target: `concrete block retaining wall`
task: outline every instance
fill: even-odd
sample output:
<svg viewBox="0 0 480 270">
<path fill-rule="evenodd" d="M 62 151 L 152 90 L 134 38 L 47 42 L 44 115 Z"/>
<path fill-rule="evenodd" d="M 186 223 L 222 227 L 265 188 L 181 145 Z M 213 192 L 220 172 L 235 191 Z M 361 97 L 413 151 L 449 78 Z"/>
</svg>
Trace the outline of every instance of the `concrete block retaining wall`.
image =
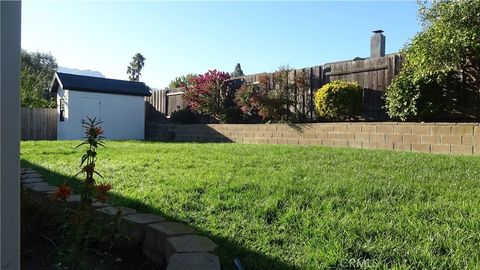
<svg viewBox="0 0 480 270">
<path fill-rule="evenodd" d="M 304 145 L 315 145 L 377 149 L 434 153 L 442 153 L 463 154 L 467 155 L 480 154 L 480 123 L 414 123 L 392 122 L 368 122 L 366 123 L 322 123 L 289 125 L 285 124 L 204 124 L 182 125 L 154 124 L 147 125 L 146 138 L 151 140 L 184 142 L 188 141 L 203 142 L 233 142 L 255 144 L 281 144 Z"/>
<path fill-rule="evenodd" d="M 174 222 L 169 222 L 163 217 L 151 214 L 143 213 L 139 213 L 134 209 L 123 207 L 115 207 L 108 204 L 94 203 L 94 217 L 97 224 L 106 228 L 113 225 L 117 219 L 117 215 L 120 215 L 119 233 L 128 236 L 131 240 L 127 244 L 142 251 L 145 256 L 157 264 L 166 265 L 166 270 L 175 270 L 179 269 L 186 270 L 192 269 L 221 270 L 219 258 L 215 254 L 217 247 L 215 243 L 206 237 L 197 235 L 192 227 L 182 224 Z M 23 186 L 32 191 L 37 195 L 42 197 L 42 200 L 56 202 L 52 199 L 52 195 L 57 189 L 43 180 L 41 175 L 29 168 L 24 168 L 21 172 L 21 181 Z M 77 206 L 80 202 L 80 195 L 72 195 L 67 201 L 67 206 L 73 208 Z"/>
</svg>

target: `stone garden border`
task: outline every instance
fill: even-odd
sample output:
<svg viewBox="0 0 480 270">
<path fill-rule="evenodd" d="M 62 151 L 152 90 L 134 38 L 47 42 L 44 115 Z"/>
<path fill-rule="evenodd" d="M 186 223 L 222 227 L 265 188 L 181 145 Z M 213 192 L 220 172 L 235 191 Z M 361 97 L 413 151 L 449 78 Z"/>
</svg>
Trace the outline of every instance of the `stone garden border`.
<svg viewBox="0 0 480 270">
<path fill-rule="evenodd" d="M 120 215 L 119 233 L 127 236 L 133 241 L 129 243 L 135 245 L 148 258 L 155 263 L 160 264 L 165 263 L 167 270 L 188 270 L 192 269 L 213 270 L 221 270 L 220 261 L 216 253 L 218 246 L 207 237 L 198 235 L 193 228 L 187 225 L 179 223 L 167 221 L 164 217 L 146 213 L 139 213 L 134 209 L 123 207 L 118 207 L 107 204 L 94 203 L 95 211 L 95 218 L 98 219 L 98 223 L 105 227 L 111 224 L 109 221 Z M 55 192 L 56 188 L 43 180 L 42 176 L 34 170 L 30 168 L 21 168 L 21 184 L 26 188 L 42 196 L 45 201 L 54 200 L 52 196 Z M 67 201 L 67 207 L 76 207 L 80 202 L 80 195 L 74 193 Z"/>
</svg>

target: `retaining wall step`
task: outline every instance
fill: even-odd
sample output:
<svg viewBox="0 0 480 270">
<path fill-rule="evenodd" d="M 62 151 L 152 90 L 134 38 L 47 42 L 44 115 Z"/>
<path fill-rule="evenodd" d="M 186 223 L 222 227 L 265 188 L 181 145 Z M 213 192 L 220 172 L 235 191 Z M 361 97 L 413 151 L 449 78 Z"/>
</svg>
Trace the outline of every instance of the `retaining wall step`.
<svg viewBox="0 0 480 270">
<path fill-rule="evenodd" d="M 167 249 L 165 255 L 168 262 L 169 258 L 173 255 L 179 253 L 205 252 L 215 252 L 217 248 L 216 244 L 208 238 L 204 236 L 194 235 L 185 235 L 181 236 L 172 237 L 167 239 Z"/>
<path fill-rule="evenodd" d="M 96 211 L 105 214 L 113 216 L 120 215 L 126 215 L 135 214 L 136 212 L 136 210 L 131 208 L 123 207 L 118 207 L 109 206 L 94 210 Z"/>
<path fill-rule="evenodd" d="M 110 204 L 98 201 L 94 201 L 93 203 L 92 201 L 92 205 L 91 203 L 92 208 L 97 209 L 107 207 L 111 207 L 111 205 Z"/>
<path fill-rule="evenodd" d="M 30 174 L 21 174 L 21 176 L 20 176 L 23 181 L 23 179 L 32 178 L 41 178 L 42 176 L 40 174 L 36 173 L 32 173 Z"/>
<path fill-rule="evenodd" d="M 38 182 L 34 183 L 24 184 L 24 186 L 32 190 L 40 192 L 51 191 L 57 190 L 56 189 L 56 187 L 54 187 L 45 182 Z"/>
<path fill-rule="evenodd" d="M 168 264 L 167 269 L 168 270 L 219 270 L 221 269 L 220 262 L 218 257 L 212 254 L 201 252 L 195 253 L 184 253 L 172 255 Z"/>
<path fill-rule="evenodd" d="M 81 195 L 79 194 L 73 194 L 69 196 L 66 201 L 68 207 L 73 209 L 74 208 L 75 208 L 81 204 Z M 96 202 L 92 202 L 92 208 L 94 209 L 98 209 L 106 207 L 112 207 L 110 204 L 98 202 L 94 201 Z M 60 202 L 64 202 L 62 200 L 58 199 L 56 199 Z M 96 212 L 97 214 L 99 213 L 97 212 Z"/>
<path fill-rule="evenodd" d="M 68 198 L 67 199 L 67 203 L 70 203 L 68 202 L 72 203 L 77 202 L 79 203 L 81 200 L 81 195 L 77 194 L 73 194 Z"/>
<path fill-rule="evenodd" d="M 74 208 L 81 204 L 81 195 L 77 194 L 73 194 L 68 198 L 67 198 L 66 202 L 68 207 L 70 208 Z"/>
<path fill-rule="evenodd" d="M 36 177 L 34 178 L 26 178 L 21 181 L 25 184 L 27 184 L 41 182 L 43 182 L 43 179 L 41 178 Z"/>
<path fill-rule="evenodd" d="M 146 213 L 135 213 L 137 214 L 126 215 L 121 218 L 120 228 L 120 232 L 128 235 L 134 242 L 138 243 L 142 243 L 145 237 L 146 226 L 149 224 L 157 223 L 165 221 L 165 218 L 160 216 L 155 215 Z"/>
<path fill-rule="evenodd" d="M 123 207 L 119 207 L 108 206 L 96 209 L 93 217 L 95 221 L 102 226 L 107 230 L 111 231 L 115 231 L 118 227 L 121 216 L 132 214 L 136 214 L 136 210 L 134 209 Z"/>
<path fill-rule="evenodd" d="M 153 260 L 156 260 L 157 257 L 162 256 L 166 254 L 167 246 L 167 239 L 174 236 L 184 235 L 188 234 L 192 234 L 196 231 L 191 227 L 183 224 L 172 222 L 162 222 L 158 223 L 152 224 L 146 226 L 145 238 L 143 242 L 143 250 L 146 255 Z"/>
<path fill-rule="evenodd" d="M 54 195 L 57 189 L 56 187 L 53 187 L 53 189 L 46 189 L 42 192 L 47 195 L 52 196 Z"/>
<path fill-rule="evenodd" d="M 23 174 L 33 174 L 37 173 L 36 171 L 30 168 L 26 168 L 23 170 Z"/>
</svg>

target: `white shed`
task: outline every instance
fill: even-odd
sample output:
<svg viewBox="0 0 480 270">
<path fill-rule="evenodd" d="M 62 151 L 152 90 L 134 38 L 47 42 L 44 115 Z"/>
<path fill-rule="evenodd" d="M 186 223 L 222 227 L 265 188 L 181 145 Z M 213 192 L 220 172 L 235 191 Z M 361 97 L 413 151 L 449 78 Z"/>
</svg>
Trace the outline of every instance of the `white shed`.
<svg viewBox="0 0 480 270">
<path fill-rule="evenodd" d="M 149 88 L 143 82 L 137 82 L 94 77 L 77 75 L 57 72 L 54 77 L 50 91 L 57 94 L 57 138 L 60 140 L 72 140 L 81 139 L 85 136 L 82 128 L 81 121 L 87 117 L 96 118 L 103 122 L 101 125 L 104 131 L 104 136 L 108 139 L 129 139 L 144 140 L 145 118 L 145 104 L 144 97 L 151 95 Z"/>
</svg>

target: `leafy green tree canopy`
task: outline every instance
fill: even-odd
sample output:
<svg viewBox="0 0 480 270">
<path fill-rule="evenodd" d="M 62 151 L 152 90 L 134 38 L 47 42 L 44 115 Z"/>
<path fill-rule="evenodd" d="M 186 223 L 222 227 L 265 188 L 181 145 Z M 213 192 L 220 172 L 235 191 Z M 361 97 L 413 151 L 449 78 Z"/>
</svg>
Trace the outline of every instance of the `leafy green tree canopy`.
<svg viewBox="0 0 480 270">
<path fill-rule="evenodd" d="M 139 79 L 141 75 L 141 70 L 143 69 L 146 58 L 141 54 L 140 53 L 136 53 L 133 58 L 131 63 L 130 64 L 127 68 L 127 73 L 129 76 L 130 81 L 139 81 Z"/>
<path fill-rule="evenodd" d="M 178 77 L 177 77 L 169 83 L 169 88 L 172 89 L 183 87 L 189 84 L 194 77 L 198 76 L 197 74 L 189 73 L 189 74 Z"/>
<path fill-rule="evenodd" d="M 456 1 L 444 0 L 437 0 L 425 1 L 418 2 L 419 6 L 418 14 L 423 28 L 421 32 L 417 33 L 411 41 L 403 50 L 405 57 L 401 72 L 393 81 L 387 92 L 386 101 L 387 111 L 390 117 L 404 120 L 443 113 L 449 113 L 446 104 L 460 103 L 457 98 L 444 93 L 454 90 L 458 92 L 477 91 L 480 87 L 480 1 L 460 0 Z M 458 104 L 462 107 L 466 107 L 466 104 Z M 469 102 L 467 98 L 464 102 Z"/>
<path fill-rule="evenodd" d="M 437 81 L 441 81 L 444 77 L 452 72 L 460 71 L 467 75 L 470 81 L 476 82 L 477 86 L 480 82 L 480 6 L 480 1 L 460 0 L 456 1 L 444 0 L 436 0 L 432 1 L 424 1 L 420 2 L 419 15 L 424 29 L 414 37 L 412 41 L 406 48 L 407 63 L 414 71 L 414 80 L 421 80 L 426 78 L 430 78 Z"/>
<path fill-rule="evenodd" d="M 51 96 L 49 92 L 49 86 L 58 67 L 56 60 L 50 53 L 36 52 L 29 52 L 22 49 L 21 54 L 21 88 L 20 95 L 22 107 L 55 107 L 55 101 Z"/>
</svg>

